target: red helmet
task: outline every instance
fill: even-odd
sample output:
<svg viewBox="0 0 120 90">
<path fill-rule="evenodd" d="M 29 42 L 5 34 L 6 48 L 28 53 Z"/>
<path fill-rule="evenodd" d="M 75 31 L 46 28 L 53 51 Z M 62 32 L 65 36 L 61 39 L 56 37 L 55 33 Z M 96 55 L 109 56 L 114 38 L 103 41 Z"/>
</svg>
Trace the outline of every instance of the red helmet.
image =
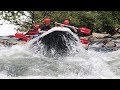
<svg viewBox="0 0 120 90">
<path fill-rule="evenodd" d="M 51 18 L 45 18 L 44 21 L 45 24 L 49 24 L 51 20 L 49 19 Z"/>
<path fill-rule="evenodd" d="M 35 24 L 34 27 L 35 29 L 39 29 L 40 24 L 39 26 L 39 24 Z"/>
<path fill-rule="evenodd" d="M 69 25 L 69 20 L 64 20 L 63 24 L 68 25 Z"/>
</svg>

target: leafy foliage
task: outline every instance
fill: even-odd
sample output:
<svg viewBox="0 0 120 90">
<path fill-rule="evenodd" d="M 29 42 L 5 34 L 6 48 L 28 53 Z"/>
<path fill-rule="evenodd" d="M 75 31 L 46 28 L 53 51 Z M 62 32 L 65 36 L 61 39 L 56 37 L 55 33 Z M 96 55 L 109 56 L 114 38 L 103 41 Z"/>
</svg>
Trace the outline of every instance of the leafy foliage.
<svg viewBox="0 0 120 90">
<path fill-rule="evenodd" d="M 118 11 L 26 11 L 27 12 L 31 15 L 27 16 L 29 20 L 25 22 L 21 23 L 19 18 L 20 18 L 21 15 L 26 15 L 25 12 L 25 11 L 1 11 L 0 13 L 0 17 L 6 20 L 11 21 L 11 23 L 13 23 L 19 25 L 23 28 L 25 28 L 22 30 L 26 30 L 33 24 L 39 23 L 39 24 L 43 23 L 44 18 L 51 18 L 51 25 L 54 26 L 54 22 L 56 21 L 61 23 L 66 19 L 70 20 L 70 24 L 75 26 L 78 27 L 87 27 L 91 29 L 92 31 L 97 32 L 103 32 L 110 33 L 111 35 L 115 33 L 115 29 L 116 27 L 120 27 L 120 12 Z"/>
</svg>

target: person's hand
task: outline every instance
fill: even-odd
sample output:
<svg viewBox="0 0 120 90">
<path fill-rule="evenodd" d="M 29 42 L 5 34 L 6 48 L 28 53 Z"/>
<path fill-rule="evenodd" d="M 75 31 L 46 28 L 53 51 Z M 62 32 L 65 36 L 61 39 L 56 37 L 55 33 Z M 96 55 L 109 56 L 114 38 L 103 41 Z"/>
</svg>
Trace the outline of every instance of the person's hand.
<svg viewBox="0 0 120 90">
<path fill-rule="evenodd" d="M 60 27 L 64 27 L 64 24 L 60 24 Z"/>
<path fill-rule="evenodd" d="M 42 31 L 44 33 L 47 31 Z"/>
<path fill-rule="evenodd" d="M 76 34 L 78 32 L 75 28 L 74 31 Z"/>
<path fill-rule="evenodd" d="M 47 31 L 42 31 L 44 30 L 40 31 L 40 33 L 45 33 Z"/>
<path fill-rule="evenodd" d="M 57 23 L 58 22 L 53 23 L 56 25 Z"/>
<path fill-rule="evenodd" d="M 73 29 L 75 29 L 75 27 L 73 26 L 69 26 Z"/>
</svg>

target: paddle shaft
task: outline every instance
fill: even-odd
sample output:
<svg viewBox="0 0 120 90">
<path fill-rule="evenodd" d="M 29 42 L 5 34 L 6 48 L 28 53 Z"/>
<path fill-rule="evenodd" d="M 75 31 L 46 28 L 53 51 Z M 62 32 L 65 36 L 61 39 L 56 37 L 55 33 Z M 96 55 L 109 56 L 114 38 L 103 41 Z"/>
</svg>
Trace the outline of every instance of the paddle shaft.
<svg viewBox="0 0 120 90">
<path fill-rule="evenodd" d="M 65 26 L 72 28 L 78 29 L 80 29 L 74 26 L 68 25 L 63 24 Z M 56 24 L 63 25 L 61 24 L 63 23 L 54 23 Z"/>
</svg>

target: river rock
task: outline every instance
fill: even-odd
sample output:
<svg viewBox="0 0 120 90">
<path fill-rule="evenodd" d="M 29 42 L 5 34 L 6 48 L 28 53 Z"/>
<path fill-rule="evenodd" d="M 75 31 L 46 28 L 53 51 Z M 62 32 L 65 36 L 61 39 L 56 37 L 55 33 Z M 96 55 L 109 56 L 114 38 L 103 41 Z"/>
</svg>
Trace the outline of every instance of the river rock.
<svg viewBox="0 0 120 90">
<path fill-rule="evenodd" d="M 109 48 L 116 47 L 115 41 L 114 43 L 111 38 L 106 38 L 104 39 L 103 40 L 103 46 Z"/>
<path fill-rule="evenodd" d="M 116 34 L 112 36 L 114 39 L 120 38 L 120 34 Z"/>
<path fill-rule="evenodd" d="M 101 39 L 105 37 L 109 37 L 110 35 L 111 34 L 106 34 L 96 33 L 92 33 L 92 37 L 94 38 Z"/>
</svg>

